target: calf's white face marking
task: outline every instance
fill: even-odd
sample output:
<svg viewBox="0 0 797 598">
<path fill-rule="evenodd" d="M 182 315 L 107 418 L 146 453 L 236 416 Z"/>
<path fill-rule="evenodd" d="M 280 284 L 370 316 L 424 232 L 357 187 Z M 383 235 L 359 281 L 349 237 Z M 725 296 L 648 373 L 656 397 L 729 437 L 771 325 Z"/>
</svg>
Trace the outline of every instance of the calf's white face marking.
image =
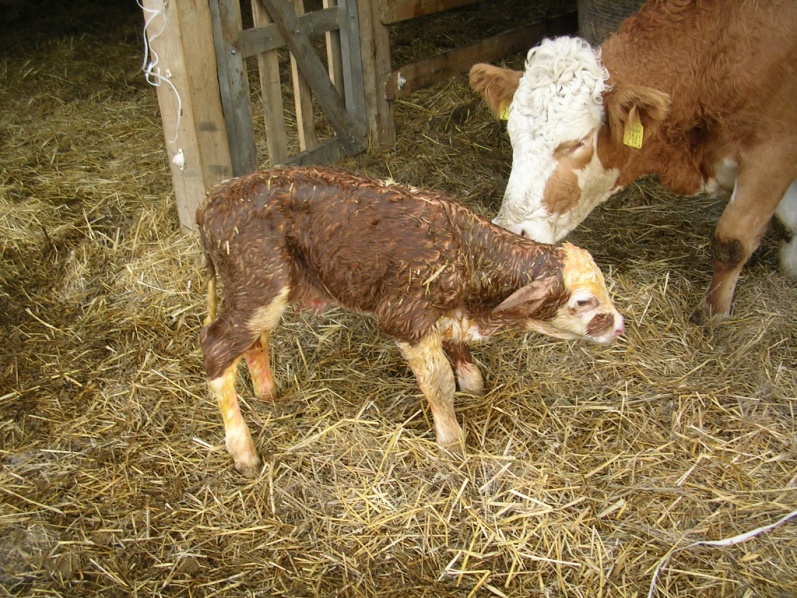
<svg viewBox="0 0 797 598">
<path fill-rule="evenodd" d="M 599 159 L 597 150 L 598 134 L 604 117 L 603 96 L 609 74 L 599 61 L 599 53 L 579 38 L 564 37 L 545 41 L 528 53 L 525 72 L 518 86 L 509 110 L 508 129 L 513 149 L 513 165 L 501 208 L 494 223 L 539 242 L 553 243 L 561 239 L 582 222 L 594 207 L 607 199 L 617 189 L 613 188 L 619 175 L 617 169 L 605 170 Z"/>
<path fill-rule="evenodd" d="M 558 338 L 572 340 L 587 338 L 599 344 L 608 344 L 621 335 L 624 330 L 624 317 L 616 310 L 608 293 L 604 277 L 588 252 L 568 243 L 564 243 L 565 255 L 563 274 L 565 287 L 570 293 L 570 297 L 566 305 L 561 307 L 553 319 L 544 322 L 531 320 L 527 322 L 527 328 Z"/>
</svg>

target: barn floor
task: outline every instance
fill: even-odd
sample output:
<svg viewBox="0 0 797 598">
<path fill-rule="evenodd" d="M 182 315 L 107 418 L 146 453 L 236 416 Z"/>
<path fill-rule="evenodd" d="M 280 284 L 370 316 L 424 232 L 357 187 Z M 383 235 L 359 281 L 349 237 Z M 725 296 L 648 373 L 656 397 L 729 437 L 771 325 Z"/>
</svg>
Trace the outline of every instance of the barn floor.
<svg viewBox="0 0 797 598">
<path fill-rule="evenodd" d="M 696 328 L 687 319 L 709 280 L 708 240 L 722 206 L 706 198 L 676 198 L 643 180 L 594 213 L 570 240 L 590 250 L 607 275 L 628 329 L 621 341 L 606 348 L 506 332 L 474 350 L 490 389 L 485 397 L 458 395 L 458 416 L 468 434 L 465 459 L 445 455 L 434 446 L 430 413 L 396 347 L 366 319 L 336 309 L 317 317 L 293 313 L 272 337 L 281 398 L 272 404 L 259 402 L 241 385 L 244 412 L 266 464 L 260 476 L 248 481 L 235 473 L 223 446 L 222 421 L 206 390 L 196 338 L 204 315 L 204 275 L 196 237 L 180 234 L 155 94 L 142 77 L 141 14 L 133 2 L 101 3 L 3 2 L 0 76 L 0 319 L 4 349 L 0 354 L 0 596 L 510 596 L 627 597 L 647 595 L 659 563 L 654 596 L 778 597 L 797 596 L 797 519 L 754 535 L 744 542 L 699 546 L 771 525 L 797 509 L 797 288 L 776 271 L 776 241 L 768 236 L 740 281 L 733 319 L 713 329 Z M 512 159 L 508 139 L 460 77 L 397 104 L 399 142 L 343 162 L 345 168 L 451 192 L 485 216 L 497 211 Z"/>
</svg>

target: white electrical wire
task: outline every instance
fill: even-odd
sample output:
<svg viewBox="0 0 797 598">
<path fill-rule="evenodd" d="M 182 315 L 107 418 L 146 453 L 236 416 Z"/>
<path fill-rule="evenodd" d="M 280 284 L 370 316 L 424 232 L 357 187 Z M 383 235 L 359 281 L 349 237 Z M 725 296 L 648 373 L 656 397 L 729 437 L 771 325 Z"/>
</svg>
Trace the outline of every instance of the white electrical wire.
<svg viewBox="0 0 797 598">
<path fill-rule="evenodd" d="M 748 532 L 732 537 L 714 541 L 698 541 L 688 545 L 673 549 L 660 559 L 654 572 L 648 594 L 648 598 L 653 598 L 655 591 L 656 581 L 660 571 L 667 562 L 671 556 L 677 552 L 699 546 L 728 546 L 741 543 L 751 538 L 774 529 L 789 520 L 797 516 L 797 511 L 793 511 L 774 523 L 769 525 L 760 527 Z"/>
<path fill-rule="evenodd" d="M 159 17 L 163 17 L 165 9 L 162 0 L 157 0 L 157 9 L 146 8 L 140 0 L 135 0 L 146 15 L 143 33 L 144 45 L 144 57 L 142 69 L 145 73 L 145 77 L 148 83 L 154 87 L 158 87 L 164 82 L 169 85 L 175 95 L 177 103 L 177 119 L 174 136 L 168 143 L 174 143 L 178 139 L 182 104 L 180 95 L 174 84 L 170 81 L 171 75 L 167 68 L 165 75 L 161 75 L 158 65 L 159 57 L 156 51 L 151 47 L 151 43 L 162 34 L 165 28 L 165 19 L 159 31 L 153 33 L 149 30 L 154 20 Z"/>
</svg>

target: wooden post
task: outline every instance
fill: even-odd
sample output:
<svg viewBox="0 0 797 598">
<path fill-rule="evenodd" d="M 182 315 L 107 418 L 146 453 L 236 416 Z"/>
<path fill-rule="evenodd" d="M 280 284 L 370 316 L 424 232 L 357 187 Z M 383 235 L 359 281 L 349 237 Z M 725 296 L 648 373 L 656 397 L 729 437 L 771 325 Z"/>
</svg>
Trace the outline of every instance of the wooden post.
<svg viewBox="0 0 797 598">
<path fill-rule="evenodd" d="M 338 0 L 341 11 L 340 20 L 340 49 L 346 60 L 341 62 L 342 67 L 343 93 L 347 110 L 361 120 L 363 128 L 367 130 L 363 70 L 357 0 Z"/>
<path fill-rule="evenodd" d="M 396 133 L 394 118 L 393 102 L 385 97 L 385 88 L 391 72 L 389 29 L 380 21 L 379 8 L 379 0 L 360 0 L 358 4 L 363 73 L 365 88 L 365 103 L 369 135 L 379 145 L 393 145 L 396 141 Z"/>
<path fill-rule="evenodd" d="M 155 0 L 143 0 L 144 15 L 148 24 L 146 31 L 150 49 L 150 81 L 157 85 L 158 101 L 163 122 L 167 153 L 171 169 L 179 218 L 183 231 L 196 230 L 195 211 L 204 199 L 206 191 L 211 185 L 233 176 L 229 145 L 222 109 L 217 74 L 215 50 L 212 43 L 202 43 L 213 38 L 209 5 L 207 0 L 173 0 L 166 2 Z"/>
<path fill-rule="evenodd" d="M 257 54 L 257 58 L 260 76 L 262 101 L 265 118 L 266 139 L 270 163 L 272 166 L 283 163 L 289 156 L 288 144 L 283 112 L 282 87 L 279 69 L 279 60 L 277 50 L 273 49 Z M 252 8 L 254 24 L 258 27 L 269 24 L 273 22 L 268 12 L 260 0 L 252 0 Z"/>
<path fill-rule="evenodd" d="M 333 85 L 341 96 L 343 94 L 343 63 L 341 49 L 341 35 L 339 29 L 325 34 L 328 68 L 330 79 Z M 323 0 L 324 9 L 338 6 L 338 0 Z"/>
<path fill-rule="evenodd" d="M 252 172 L 257 169 L 257 150 L 255 141 L 247 70 L 241 54 L 234 45 L 242 29 L 242 23 L 239 0 L 210 0 L 208 4 L 210 8 L 214 35 L 213 40 L 215 46 L 220 90 L 234 175 L 238 176 Z"/>
</svg>

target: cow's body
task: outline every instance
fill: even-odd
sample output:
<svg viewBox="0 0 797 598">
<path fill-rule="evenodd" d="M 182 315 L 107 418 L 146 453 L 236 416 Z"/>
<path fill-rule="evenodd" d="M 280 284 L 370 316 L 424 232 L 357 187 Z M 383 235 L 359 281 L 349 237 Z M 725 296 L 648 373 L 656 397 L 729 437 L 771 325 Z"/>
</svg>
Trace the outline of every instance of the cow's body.
<svg viewBox="0 0 797 598">
<path fill-rule="evenodd" d="M 713 238 L 714 273 L 699 317 L 721 318 L 728 315 L 738 274 L 758 244 L 775 210 L 790 234 L 797 229 L 797 91 L 797 3 L 790 0 L 705 0 L 701 1 L 651 0 L 604 42 L 599 53 L 576 38 L 549 39 L 530 51 L 524 76 L 516 87 L 504 92 L 517 73 L 484 65 L 474 65 L 470 81 L 497 113 L 501 104 L 511 101 L 508 126 L 513 146 L 513 168 L 497 223 L 542 242 L 558 241 L 579 224 L 595 206 L 642 174 L 656 174 L 663 185 L 677 193 L 689 195 L 704 191 L 730 198 Z M 797 243 L 786 242 L 781 251 L 781 264 L 787 275 L 797 278 Z M 645 133 L 639 149 L 625 144 L 624 135 L 637 113 Z"/>
<path fill-rule="evenodd" d="M 464 439 L 453 409 L 455 381 L 445 351 L 454 365 L 461 389 L 481 393 L 482 377 L 470 354 L 468 343 L 485 338 L 503 326 L 513 325 L 562 338 L 587 338 L 596 342 L 610 342 L 623 331 L 623 320 L 611 304 L 602 275 L 587 252 L 569 245 L 549 246 L 522 239 L 467 210 L 457 202 L 430 191 L 417 191 L 323 168 L 289 168 L 257 173 L 233 180 L 217 188 L 196 216 L 212 276 L 208 298 L 209 318 L 200 335 L 209 386 L 223 413 L 228 448 L 240 472 L 254 474 L 259 462 L 249 431 L 241 416 L 235 392 L 236 369 L 242 356 L 247 360 L 256 395 L 270 398 L 274 387 L 268 356 L 268 336 L 289 304 L 333 303 L 375 316 L 381 330 L 395 338 L 430 403 L 439 445 L 458 445 Z M 216 315 L 215 271 L 224 285 L 224 302 Z"/>
</svg>

